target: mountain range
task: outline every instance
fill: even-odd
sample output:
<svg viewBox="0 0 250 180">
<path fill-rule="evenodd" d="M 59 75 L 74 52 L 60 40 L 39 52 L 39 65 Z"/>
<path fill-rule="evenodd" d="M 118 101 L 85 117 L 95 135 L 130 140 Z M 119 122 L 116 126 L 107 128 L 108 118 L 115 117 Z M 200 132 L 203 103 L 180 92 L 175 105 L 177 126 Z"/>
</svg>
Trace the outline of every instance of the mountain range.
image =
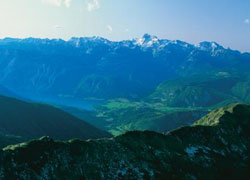
<svg viewBox="0 0 250 180">
<path fill-rule="evenodd" d="M 41 100 L 63 98 L 81 99 L 85 98 L 106 99 L 122 97 L 137 99 L 150 95 L 161 82 L 181 78 L 191 78 L 194 76 L 206 76 L 206 77 L 218 75 L 223 76 L 239 76 L 244 79 L 249 79 L 250 54 L 227 49 L 214 42 L 203 42 L 197 45 L 193 45 L 188 43 L 176 40 L 172 41 L 159 39 L 155 36 L 146 34 L 141 38 L 115 42 L 100 37 L 82 38 L 73 38 L 68 41 L 57 39 L 37 39 L 33 38 L 21 39 L 17 39 L 7 38 L 0 40 L 0 83 L 14 92 L 28 98 L 36 98 Z"/>
<path fill-rule="evenodd" d="M 160 39 L 155 36 L 146 34 L 141 38 L 116 42 L 99 37 L 72 38 L 67 41 L 59 39 L 42 39 L 30 38 L 22 39 L 6 38 L 0 40 L 0 175 L 0 179 L 13 180 L 93 179 L 183 179 L 187 180 L 206 179 L 249 179 L 250 161 L 250 106 L 244 104 L 250 104 L 250 53 L 244 53 L 223 47 L 215 42 L 203 42 L 196 45 L 177 40 Z"/>
</svg>

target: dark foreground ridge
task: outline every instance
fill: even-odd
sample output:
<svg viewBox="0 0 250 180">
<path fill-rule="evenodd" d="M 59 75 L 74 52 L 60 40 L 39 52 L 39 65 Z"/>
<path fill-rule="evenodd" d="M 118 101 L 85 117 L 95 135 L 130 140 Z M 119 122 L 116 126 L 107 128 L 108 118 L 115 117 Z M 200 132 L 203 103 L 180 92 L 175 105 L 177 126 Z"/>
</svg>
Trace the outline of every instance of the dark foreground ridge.
<svg viewBox="0 0 250 180">
<path fill-rule="evenodd" d="M 83 141 L 79 140 L 73 140 L 65 142 L 55 141 L 49 137 L 45 137 L 25 143 L 7 147 L 2 150 L 0 154 L 0 179 L 12 180 L 34 180 L 39 179 L 48 180 L 61 179 L 59 180 L 98 179 L 188 179 L 192 180 L 199 179 L 249 179 L 250 173 L 250 105 L 245 105 L 237 104 L 227 107 L 218 109 L 212 112 L 202 119 L 196 122 L 193 126 L 181 128 L 166 134 L 162 134 L 148 131 L 142 132 L 137 131 L 129 132 L 117 137 L 104 139 Z"/>
<path fill-rule="evenodd" d="M 4 147 L 10 144 L 14 144 L 48 135 L 49 136 L 59 140 L 68 140 L 73 138 L 88 139 L 93 138 L 91 139 L 97 138 L 110 137 L 112 136 L 108 133 L 98 129 L 87 123 L 63 111 L 52 106 L 36 103 L 32 103 L 19 100 L 13 98 L 5 97 L 0 95 L 0 148 Z"/>
</svg>

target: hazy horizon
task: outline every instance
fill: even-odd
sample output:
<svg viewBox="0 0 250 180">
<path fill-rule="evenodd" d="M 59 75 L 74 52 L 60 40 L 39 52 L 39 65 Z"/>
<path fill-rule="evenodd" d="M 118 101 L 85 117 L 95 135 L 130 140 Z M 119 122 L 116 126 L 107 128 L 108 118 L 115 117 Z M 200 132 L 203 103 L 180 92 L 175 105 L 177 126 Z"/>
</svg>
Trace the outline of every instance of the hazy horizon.
<svg viewBox="0 0 250 180">
<path fill-rule="evenodd" d="M 219 1 L 214 0 L 207 2 L 202 1 L 198 2 L 194 0 L 188 1 L 184 1 L 158 0 L 157 3 L 152 0 L 145 1 L 141 0 L 135 1 L 130 0 L 124 1 L 104 0 L 11 0 L 2 0 L 0 3 L 0 12 L 1 27 L 0 38 L 8 37 L 17 38 L 25 38 L 32 37 L 37 38 L 62 39 L 67 40 L 73 37 L 86 37 L 99 36 L 114 41 L 124 40 L 141 37 L 143 34 L 148 33 L 156 36 L 161 39 L 179 40 L 194 44 L 205 41 L 213 41 L 227 48 L 239 50 L 242 52 L 250 52 L 250 2 L 243 0 L 238 1 L 228 0 Z"/>
<path fill-rule="evenodd" d="M 0 40 L 9 39 L 7 38 L 14 39 L 27 39 L 31 38 L 38 39 L 44 40 L 42 39 L 55 40 L 62 40 L 66 42 L 67 42 L 74 38 L 93 38 L 97 37 L 98 38 L 102 38 L 112 42 L 119 42 L 129 40 L 134 40 L 142 38 L 145 34 L 149 34 L 148 33 L 144 33 L 142 36 L 138 37 L 136 37 L 128 39 L 114 40 L 107 38 L 99 36 L 85 36 L 73 37 L 75 36 L 68 38 L 70 39 L 58 38 L 47 38 L 31 37 L 26 37 L 22 38 L 14 37 L 6 37 L 0 38 Z M 154 36 L 162 40 L 179 41 L 181 41 L 195 46 L 199 45 L 199 43 L 205 42 L 209 42 L 213 43 L 213 42 L 217 43 L 221 46 L 226 49 L 228 48 L 235 51 L 240 51 L 242 53 L 250 53 L 250 49 L 249 51 L 242 51 L 239 49 L 235 49 L 230 47 L 226 47 L 219 43 L 214 41 L 202 41 L 195 43 L 188 42 L 180 39 L 170 39 L 160 38 L 155 35 L 150 34 L 148 35 Z"/>
</svg>

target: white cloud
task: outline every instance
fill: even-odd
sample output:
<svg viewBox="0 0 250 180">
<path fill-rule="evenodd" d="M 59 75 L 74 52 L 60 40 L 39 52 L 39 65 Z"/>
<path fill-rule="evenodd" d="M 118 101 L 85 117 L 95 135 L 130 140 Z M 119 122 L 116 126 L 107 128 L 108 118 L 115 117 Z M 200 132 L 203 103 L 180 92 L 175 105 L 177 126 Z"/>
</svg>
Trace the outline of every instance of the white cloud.
<svg viewBox="0 0 250 180">
<path fill-rule="evenodd" d="M 72 0 L 42 0 L 42 3 L 58 7 L 60 7 L 64 5 L 65 7 L 69 8 L 71 4 Z"/>
<path fill-rule="evenodd" d="M 113 31 L 113 29 L 111 25 L 108 25 L 107 28 L 110 33 L 114 32 Z"/>
<path fill-rule="evenodd" d="M 58 29 L 63 28 L 59 25 L 54 25 L 53 28 Z"/>
<path fill-rule="evenodd" d="M 64 4 L 68 9 L 70 7 L 72 0 L 64 0 Z"/>
<path fill-rule="evenodd" d="M 89 12 L 90 12 L 94 10 L 96 10 L 100 8 L 100 4 L 98 0 L 88 0 L 87 3 L 87 8 Z"/>
<path fill-rule="evenodd" d="M 250 19 L 245 19 L 244 22 L 246 24 L 250 24 Z"/>
<path fill-rule="evenodd" d="M 45 4 L 48 4 L 54 6 L 60 7 L 62 3 L 62 1 L 60 0 L 43 0 L 41 1 Z"/>
</svg>

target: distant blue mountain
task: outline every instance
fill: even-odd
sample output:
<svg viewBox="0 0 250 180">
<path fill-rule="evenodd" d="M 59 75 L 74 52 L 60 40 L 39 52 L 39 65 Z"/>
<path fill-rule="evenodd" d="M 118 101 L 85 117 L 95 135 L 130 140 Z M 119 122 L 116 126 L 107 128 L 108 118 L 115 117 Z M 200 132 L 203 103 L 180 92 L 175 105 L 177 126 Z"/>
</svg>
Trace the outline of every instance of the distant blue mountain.
<svg viewBox="0 0 250 180">
<path fill-rule="evenodd" d="M 85 98 L 98 98 L 105 99 L 119 97 L 138 98 L 147 96 L 163 81 L 184 77 L 201 76 L 205 75 L 207 76 L 221 73 L 244 77 L 245 78 L 249 77 L 250 61 L 250 54 L 227 49 L 214 42 L 203 42 L 197 45 L 193 45 L 182 41 L 160 39 L 155 36 L 146 34 L 141 38 L 117 42 L 110 41 L 104 38 L 96 37 L 73 38 L 68 41 L 57 39 L 37 39 L 33 38 L 21 39 L 17 39 L 7 38 L 0 40 L 0 83 L 14 92 L 30 98 L 34 97 L 49 98 L 60 98 L 64 97 L 80 99 Z"/>
</svg>

